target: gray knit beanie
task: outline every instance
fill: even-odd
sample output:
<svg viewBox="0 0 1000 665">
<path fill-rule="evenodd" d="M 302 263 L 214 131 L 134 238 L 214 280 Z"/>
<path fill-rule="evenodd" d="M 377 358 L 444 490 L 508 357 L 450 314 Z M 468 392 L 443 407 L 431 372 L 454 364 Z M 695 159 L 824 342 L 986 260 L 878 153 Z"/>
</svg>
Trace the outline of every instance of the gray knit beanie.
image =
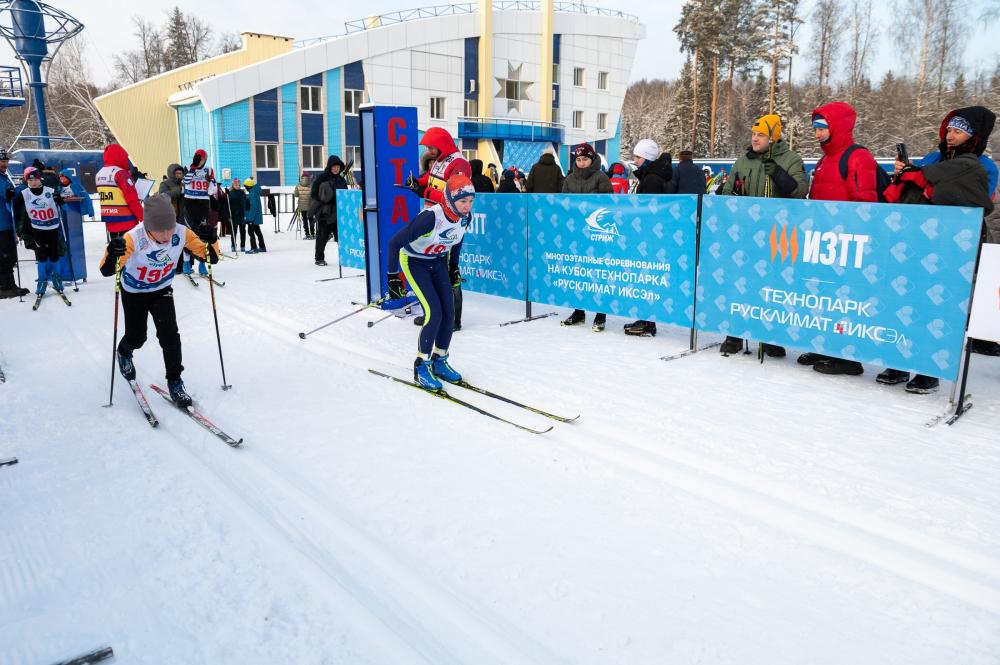
<svg viewBox="0 0 1000 665">
<path fill-rule="evenodd" d="M 144 216 L 143 223 L 147 231 L 160 232 L 173 231 L 176 224 L 176 215 L 169 198 L 168 194 L 156 194 L 146 199 L 144 203 Z"/>
</svg>

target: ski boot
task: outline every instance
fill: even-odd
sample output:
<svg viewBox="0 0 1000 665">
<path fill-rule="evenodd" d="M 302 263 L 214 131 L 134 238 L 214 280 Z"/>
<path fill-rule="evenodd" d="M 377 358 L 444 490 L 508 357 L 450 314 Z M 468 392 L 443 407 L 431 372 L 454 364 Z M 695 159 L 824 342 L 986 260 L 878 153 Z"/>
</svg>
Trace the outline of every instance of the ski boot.
<svg viewBox="0 0 1000 665">
<path fill-rule="evenodd" d="M 571 315 L 562 322 L 562 326 L 570 326 L 585 322 L 585 312 L 577 308 Z"/>
<path fill-rule="evenodd" d="M 461 374 L 448 364 L 448 355 L 446 352 L 441 354 L 435 353 L 432 356 L 432 371 L 435 377 L 446 382 L 455 384 L 461 382 L 462 378 Z"/>
<path fill-rule="evenodd" d="M 64 289 L 64 284 L 60 275 L 54 267 L 50 274 L 50 278 L 52 282 L 54 289 L 57 293 L 63 293 Z"/>
<path fill-rule="evenodd" d="M 192 266 L 190 261 L 184 260 L 183 263 L 183 273 L 187 275 L 191 275 L 193 273 Z"/>
<path fill-rule="evenodd" d="M 739 354 L 743 349 L 744 343 L 742 338 L 731 336 L 727 336 L 724 342 L 720 346 L 720 354 L 726 355 Z"/>
<path fill-rule="evenodd" d="M 939 380 L 936 378 L 918 374 L 911 380 L 907 384 L 905 388 L 906 392 L 916 394 L 929 394 L 937 391 L 939 387 Z"/>
<path fill-rule="evenodd" d="M 602 313 L 595 314 L 595 317 L 592 326 L 592 332 L 600 332 L 604 331 L 606 323 L 606 314 Z"/>
<path fill-rule="evenodd" d="M 657 331 L 655 322 L 649 321 L 639 320 L 625 326 L 624 329 L 626 335 L 637 336 L 655 336 Z"/>
<path fill-rule="evenodd" d="M 904 383 L 910 381 L 910 373 L 890 368 L 878 374 L 876 378 L 876 382 L 883 385 L 896 385 L 900 383 Z"/>
<path fill-rule="evenodd" d="M 824 355 L 810 352 L 801 354 L 796 361 L 799 364 L 808 366 L 813 365 L 820 361 L 829 359 L 829 357 Z"/>
<path fill-rule="evenodd" d="M 170 396 L 176 406 L 182 409 L 186 409 L 193 405 L 193 400 L 186 391 L 183 381 L 179 379 L 168 380 L 168 388 Z"/>
<path fill-rule="evenodd" d="M 199 261 L 198 266 L 198 274 L 201 276 L 208 277 L 208 270 L 205 261 Z"/>
<path fill-rule="evenodd" d="M 48 284 L 48 279 L 41 278 L 37 280 L 36 292 L 35 290 L 36 295 L 40 297 L 44 295 L 46 291 Z"/>
<path fill-rule="evenodd" d="M 258 253 L 266 253 L 267 251 L 266 247 L 262 246 L 258 249 Z"/>
<path fill-rule="evenodd" d="M 828 375 L 842 375 L 857 376 L 863 374 L 864 370 L 860 362 L 836 358 L 829 358 L 818 361 L 813 364 L 813 370 Z"/>
<path fill-rule="evenodd" d="M 127 355 L 122 354 L 121 351 L 117 351 L 116 354 L 119 370 L 122 375 L 127 381 L 131 381 L 135 380 L 136 376 L 135 368 L 131 354 Z"/>
<path fill-rule="evenodd" d="M 782 358 L 786 356 L 786 351 L 784 347 L 766 343 L 761 343 L 761 352 L 768 357 L 775 358 Z"/>
<path fill-rule="evenodd" d="M 14 285 L 0 289 L 0 299 L 14 298 L 26 296 L 31 292 L 28 289 L 19 287 L 15 285 Z"/>
<path fill-rule="evenodd" d="M 325 267 L 329 264 L 324 260 L 316 260 L 314 265 L 321 267 Z"/>
<path fill-rule="evenodd" d="M 440 381 L 434 375 L 432 367 L 432 361 L 423 359 L 418 357 L 414 362 L 414 381 L 421 387 L 427 390 L 434 391 L 440 391 L 443 387 Z"/>
</svg>

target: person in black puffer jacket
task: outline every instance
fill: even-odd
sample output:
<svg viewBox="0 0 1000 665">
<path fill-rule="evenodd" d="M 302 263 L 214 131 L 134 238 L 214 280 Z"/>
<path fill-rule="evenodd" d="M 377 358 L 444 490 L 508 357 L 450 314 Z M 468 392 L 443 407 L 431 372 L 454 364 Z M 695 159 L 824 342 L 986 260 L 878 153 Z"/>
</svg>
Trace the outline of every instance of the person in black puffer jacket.
<svg viewBox="0 0 1000 665">
<path fill-rule="evenodd" d="M 553 153 L 543 153 L 538 162 L 532 166 L 526 181 L 526 192 L 531 193 L 559 193 L 562 189 L 562 183 L 564 178 L 561 167 L 557 164 Z"/>
<path fill-rule="evenodd" d="M 577 145 L 573 152 L 574 162 L 574 168 L 563 181 L 562 188 L 562 193 L 580 193 L 584 194 L 595 193 L 610 194 L 614 192 L 609 178 L 601 169 L 600 159 L 594 149 L 588 143 Z M 575 309 L 571 315 L 563 321 L 563 325 L 570 326 L 585 322 L 585 312 L 581 309 Z M 592 328 L 596 333 L 604 330 L 606 321 L 606 313 L 599 312 L 595 316 Z"/>
<path fill-rule="evenodd" d="M 940 141 L 938 153 L 926 156 L 921 167 L 896 160 L 894 182 L 883 192 L 887 202 L 904 202 L 904 192 L 918 190 L 924 197 L 915 201 L 935 205 L 978 207 L 983 209 L 984 217 L 993 211 L 988 173 L 980 158 L 986 147 L 995 123 L 995 114 L 984 107 L 976 106 L 953 110 L 945 116 L 939 128 Z M 906 392 L 924 394 L 936 391 L 940 385 L 937 378 L 918 374 L 911 379 L 908 372 L 890 368 L 877 375 L 876 381 L 881 384 L 892 385 L 906 382 Z M 973 349 L 991 355 L 999 354 L 994 343 L 969 338 Z M 986 228 L 984 224 L 982 240 L 986 240 Z"/>
<path fill-rule="evenodd" d="M 325 247 L 332 233 L 335 242 L 339 242 L 337 227 L 336 190 L 348 188 L 347 182 L 342 174 L 346 164 L 336 155 L 330 155 L 324 170 L 313 182 L 310 191 L 310 204 L 309 213 L 312 218 L 316 220 L 315 243 L 315 265 L 320 266 L 326 266 L 325 255 Z"/>
<path fill-rule="evenodd" d="M 495 189 L 492 180 L 483 174 L 484 165 L 481 160 L 475 159 L 469 161 L 472 175 L 471 180 L 477 193 L 494 193 Z"/>
<path fill-rule="evenodd" d="M 658 194 L 668 194 L 668 184 L 672 177 L 672 155 L 668 152 L 660 153 L 659 146 L 652 139 L 643 139 L 638 142 L 633 150 L 633 159 L 638 168 L 633 173 L 640 182 L 635 193 Z"/>
<path fill-rule="evenodd" d="M 643 139 L 635 144 L 633 151 L 633 160 L 638 167 L 634 173 L 639 182 L 636 193 L 641 194 L 665 194 L 670 193 L 672 178 L 671 154 L 667 151 L 661 154 L 657 143 L 651 139 Z M 657 331 L 655 322 L 646 320 L 638 320 L 624 326 L 625 334 L 635 336 L 655 336 Z"/>
</svg>

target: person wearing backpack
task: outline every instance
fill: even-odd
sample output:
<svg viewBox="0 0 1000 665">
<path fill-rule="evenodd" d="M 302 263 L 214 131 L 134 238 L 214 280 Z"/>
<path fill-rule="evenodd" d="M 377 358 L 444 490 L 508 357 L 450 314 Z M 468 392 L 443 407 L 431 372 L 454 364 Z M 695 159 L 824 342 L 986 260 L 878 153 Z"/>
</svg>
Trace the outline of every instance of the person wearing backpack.
<svg viewBox="0 0 1000 665">
<path fill-rule="evenodd" d="M 347 189 L 347 183 L 342 173 L 346 166 L 338 155 L 330 155 L 324 170 L 313 182 L 310 191 L 309 216 L 316 221 L 315 238 L 315 265 L 320 266 L 328 265 L 325 259 L 325 247 L 331 235 L 338 242 L 336 199 L 336 189 Z"/>
<path fill-rule="evenodd" d="M 886 176 L 867 149 L 856 144 L 853 135 L 857 115 L 853 107 L 844 102 L 832 102 L 813 109 L 812 116 L 814 134 L 824 154 L 817 164 L 813 174 L 808 197 L 814 200 L 868 202 L 879 202 L 879 172 Z M 865 372 L 860 362 L 835 358 L 816 353 L 808 352 L 800 355 L 797 360 L 799 364 L 812 366 L 815 371 L 830 375 L 859 375 Z"/>
</svg>

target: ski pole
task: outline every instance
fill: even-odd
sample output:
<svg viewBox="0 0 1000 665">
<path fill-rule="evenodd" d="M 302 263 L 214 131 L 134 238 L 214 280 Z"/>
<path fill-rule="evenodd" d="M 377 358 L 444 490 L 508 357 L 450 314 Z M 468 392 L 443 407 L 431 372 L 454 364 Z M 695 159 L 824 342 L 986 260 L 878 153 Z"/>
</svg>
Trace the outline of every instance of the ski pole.
<svg viewBox="0 0 1000 665">
<path fill-rule="evenodd" d="M 212 263 L 210 259 L 210 247 L 208 243 L 205 243 L 205 262 L 207 266 L 212 308 L 219 355 L 221 372 L 223 381 L 222 390 L 226 391 L 233 387 L 226 383 L 223 355 L 221 345 L 221 341 L 214 292 L 214 281 L 212 267 Z"/>
<path fill-rule="evenodd" d="M 79 292 L 72 259 L 72 250 L 69 243 L 68 236 L 65 225 L 65 217 L 60 213 L 60 228 L 62 232 L 67 251 L 67 257 L 74 288 L 74 292 Z M 60 207 L 60 212 L 63 210 Z"/>
<path fill-rule="evenodd" d="M 299 337 L 304 340 L 307 336 L 312 334 L 352 316 L 356 315 L 372 307 L 378 306 L 387 300 L 389 298 L 385 297 L 367 304 L 345 315 L 307 332 L 300 332 Z"/>
<path fill-rule="evenodd" d="M 374 321 L 367 321 L 367 327 L 370 328 L 392 317 L 396 316 L 395 312 L 390 312 L 390 313 Z M 411 314 L 412 310 L 412 306 L 408 306 L 404 309 L 404 313 L 407 315 Z"/>
<path fill-rule="evenodd" d="M 113 395 L 117 349 L 117 337 L 119 314 L 119 303 L 121 287 L 120 273 L 121 271 L 121 257 L 117 257 L 115 267 L 115 305 L 113 335 L 112 358 L 110 380 L 109 403 L 104 408 L 108 408 L 113 406 Z"/>
<path fill-rule="evenodd" d="M 17 280 L 18 288 L 22 289 L 21 282 L 19 250 L 19 242 L 13 220 L 12 221 L 12 225 L 11 232 L 14 243 L 13 249 L 14 253 L 14 259 L 17 275 Z M 23 302 L 23 296 L 19 296 L 19 302 Z"/>
</svg>

